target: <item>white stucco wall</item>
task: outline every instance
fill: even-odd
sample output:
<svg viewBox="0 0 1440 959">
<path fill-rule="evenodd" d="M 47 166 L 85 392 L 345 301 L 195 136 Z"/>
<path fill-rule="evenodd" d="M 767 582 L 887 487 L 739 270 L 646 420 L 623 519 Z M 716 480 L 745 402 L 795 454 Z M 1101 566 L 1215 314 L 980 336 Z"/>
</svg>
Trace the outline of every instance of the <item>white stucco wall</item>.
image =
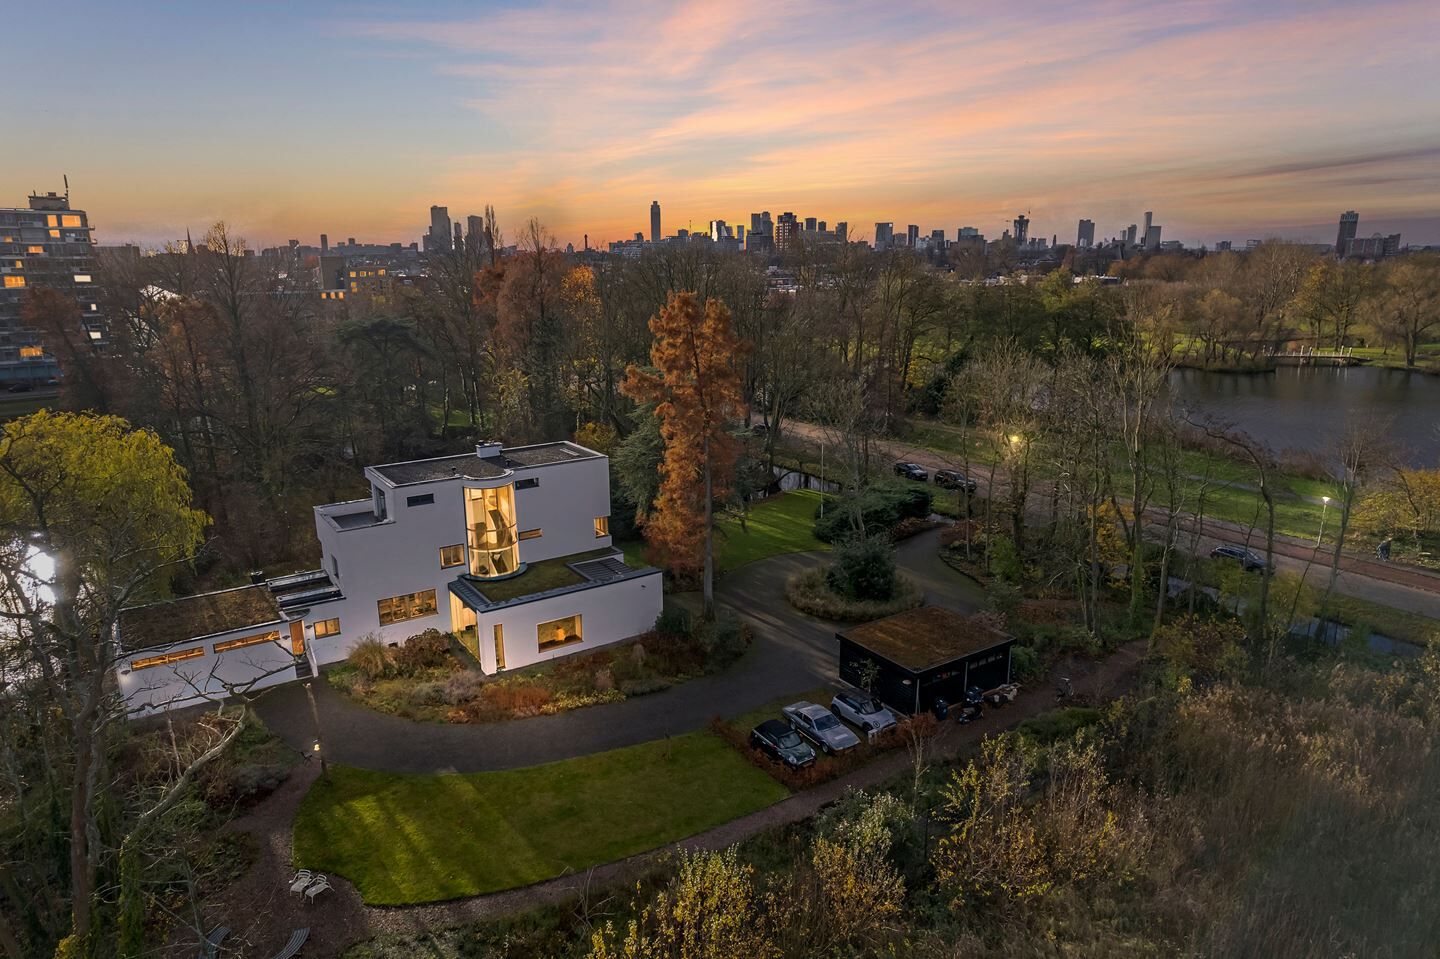
<svg viewBox="0 0 1440 959">
<path fill-rule="evenodd" d="M 137 650 L 123 659 L 116 670 L 116 683 L 135 717 L 222 699 L 228 694 L 226 684 L 241 685 L 252 691 L 295 680 L 295 659 L 291 652 L 289 622 L 266 626 L 252 627 L 154 649 Z M 169 664 L 134 670 L 129 668 L 130 662 L 171 652 L 191 649 L 203 646 L 204 655 Z M 280 640 L 214 653 L 214 647 L 226 641 L 277 630 Z"/>
</svg>

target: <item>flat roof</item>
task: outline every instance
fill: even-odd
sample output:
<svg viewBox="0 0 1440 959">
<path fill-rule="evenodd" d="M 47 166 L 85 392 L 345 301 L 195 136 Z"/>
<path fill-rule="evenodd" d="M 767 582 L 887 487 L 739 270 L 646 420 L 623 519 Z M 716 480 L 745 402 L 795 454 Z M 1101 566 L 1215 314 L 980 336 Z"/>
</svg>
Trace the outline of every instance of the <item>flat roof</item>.
<svg viewBox="0 0 1440 959">
<path fill-rule="evenodd" d="M 166 646 L 202 637 L 274 623 L 283 619 L 278 603 L 267 585 L 259 584 L 174 599 L 122 610 L 119 619 L 120 646 L 126 651 Z"/>
<path fill-rule="evenodd" d="M 912 672 L 921 672 L 1008 641 L 1012 638 L 943 606 L 924 606 L 851 628 L 837 634 Z"/>
<path fill-rule="evenodd" d="M 428 459 L 380 465 L 371 468 L 391 484 L 397 486 L 454 478 L 481 480 L 501 477 L 507 470 L 548 465 L 598 457 L 598 453 L 568 441 L 557 441 L 546 443 L 502 449 L 498 455 L 483 458 L 472 452 Z"/>
</svg>

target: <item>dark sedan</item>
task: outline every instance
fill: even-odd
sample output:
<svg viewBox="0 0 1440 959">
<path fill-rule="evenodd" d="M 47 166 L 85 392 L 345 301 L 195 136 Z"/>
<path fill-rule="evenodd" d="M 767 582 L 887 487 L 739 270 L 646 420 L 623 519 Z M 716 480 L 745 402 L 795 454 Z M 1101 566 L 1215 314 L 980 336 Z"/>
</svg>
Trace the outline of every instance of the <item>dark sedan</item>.
<svg viewBox="0 0 1440 959">
<path fill-rule="evenodd" d="M 928 472 L 921 466 L 917 464 L 908 462 L 898 462 L 894 464 L 894 471 L 897 476 L 901 476 L 909 479 L 924 482 L 928 480 Z"/>
<path fill-rule="evenodd" d="M 978 485 L 976 481 L 961 471 L 946 469 L 936 470 L 934 481 L 936 485 L 946 489 L 958 490 L 963 487 L 972 494 L 977 491 Z"/>
<path fill-rule="evenodd" d="M 752 746 L 769 757 L 793 769 L 805 768 L 816 760 L 815 750 L 787 723 L 780 720 L 767 720 L 752 730 L 750 741 Z"/>
<path fill-rule="evenodd" d="M 1238 562 L 1246 572 L 1262 572 L 1268 570 L 1268 564 L 1264 557 L 1249 549 L 1242 546 L 1230 544 L 1224 544 L 1213 549 L 1209 555 L 1213 558 Z"/>
</svg>

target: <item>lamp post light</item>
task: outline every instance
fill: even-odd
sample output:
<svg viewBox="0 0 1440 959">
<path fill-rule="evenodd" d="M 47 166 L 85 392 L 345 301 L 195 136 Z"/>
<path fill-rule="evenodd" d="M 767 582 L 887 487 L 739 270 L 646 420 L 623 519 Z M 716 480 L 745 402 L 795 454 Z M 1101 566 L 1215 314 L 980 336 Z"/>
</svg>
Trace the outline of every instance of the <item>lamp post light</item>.
<svg viewBox="0 0 1440 959">
<path fill-rule="evenodd" d="M 305 681 L 304 686 L 312 714 L 315 732 L 315 738 L 312 745 L 312 750 L 319 759 L 322 778 L 328 780 L 328 768 L 322 745 L 320 724 L 317 705 L 314 696 L 311 681 Z"/>
<path fill-rule="evenodd" d="M 1322 497 L 1322 516 L 1317 536 L 1316 545 L 1317 549 L 1321 545 L 1326 515 L 1331 497 L 1326 495 Z"/>
</svg>

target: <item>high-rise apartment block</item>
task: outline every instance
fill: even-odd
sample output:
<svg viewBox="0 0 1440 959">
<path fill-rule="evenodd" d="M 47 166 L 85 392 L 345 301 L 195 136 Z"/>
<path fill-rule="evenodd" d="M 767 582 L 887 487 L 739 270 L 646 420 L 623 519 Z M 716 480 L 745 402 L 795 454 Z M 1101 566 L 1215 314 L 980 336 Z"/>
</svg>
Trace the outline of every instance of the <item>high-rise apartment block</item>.
<svg viewBox="0 0 1440 959">
<path fill-rule="evenodd" d="M 650 243 L 659 243 L 661 238 L 661 210 L 658 200 L 653 200 L 650 209 Z"/>
<path fill-rule="evenodd" d="M 1338 256 L 1346 256 L 1349 250 L 1350 241 L 1354 240 L 1357 234 L 1358 226 L 1358 213 L 1352 210 L 1344 212 L 1340 216 L 1335 251 Z"/>
<path fill-rule="evenodd" d="M 40 384 L 59 375 L 58 365 L 44 348 L 39 330 L 26 329 L 22 315 L 26 293 L 39 289 L 52 289 L 76 300 L 79 328 L 74 332 L 94 349 L 102 349 L 107 342 L 108 329 L 99 304 L 99 293 L 94 280 L 95 267 L 92 231 L 85 211 L 71 209 L 68 192 L 63 196 L 52 193 L 30 196 L 27 208 L 0 208 L 0 384 Z"/>
<path fill-rule="evenodd" d="M 890 248 L 893 244 L 893 222 L 876 222 L 874 229 L 874 245 L 877 250 L 882 250 Z"/>
<path fill-rule="evenodd" d="M 1083 218 L 1079 220 L 1077 235 L 1077 246 L 1082 247 L 1091 247 L 1094 245 L 1095 227 L 1092 220 Z"/>
<path fill-rule="evenodd" d="M 424 238 L 424 248 L 426 252 L 447 252 L 453 249 L 453 238 L 450 219 L 447 206 L 431 206 L 430 211 L 430 228 Z"/>
</svg>

